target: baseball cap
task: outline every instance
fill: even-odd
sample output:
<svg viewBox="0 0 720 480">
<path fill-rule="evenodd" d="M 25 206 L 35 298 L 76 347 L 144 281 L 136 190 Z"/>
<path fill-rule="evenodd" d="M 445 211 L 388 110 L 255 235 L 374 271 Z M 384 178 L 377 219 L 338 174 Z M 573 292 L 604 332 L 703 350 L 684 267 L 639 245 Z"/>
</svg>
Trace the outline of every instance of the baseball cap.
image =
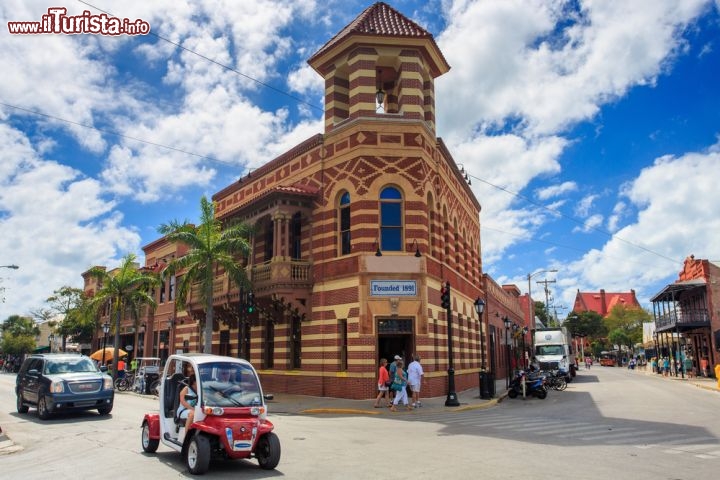
<svg viewBox="0 0 720 480">
<path fill-rule="evenodd" d="M 398 356 L 400 355 L 395 355 L 394 358 L 394 360 L 402 360 L 402 357 Z"/>
</svg>

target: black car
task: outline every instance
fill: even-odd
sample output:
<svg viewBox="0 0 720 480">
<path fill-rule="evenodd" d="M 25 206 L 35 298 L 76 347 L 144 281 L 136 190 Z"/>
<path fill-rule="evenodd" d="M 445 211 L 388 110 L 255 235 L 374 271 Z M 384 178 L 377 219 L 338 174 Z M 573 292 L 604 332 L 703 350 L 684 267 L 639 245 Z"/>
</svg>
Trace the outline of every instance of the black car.
<svg viewBox="0 0 720 480">
<path fill-rule="evenodd" d="M 100 371 L 93 361 L 88 356 L 73 354 L 34 354 L 25 359 L 17 375 L 16 384 L 17 408 L 18 413 L 26 413 L 31 406 L 37 408 L 39 418 L 44 420 L 59 412 L 95 409 L 102 415 L 108 415 L 113 408 L 114 396 L 113 380 L 110 376 Z"/>
</svg>

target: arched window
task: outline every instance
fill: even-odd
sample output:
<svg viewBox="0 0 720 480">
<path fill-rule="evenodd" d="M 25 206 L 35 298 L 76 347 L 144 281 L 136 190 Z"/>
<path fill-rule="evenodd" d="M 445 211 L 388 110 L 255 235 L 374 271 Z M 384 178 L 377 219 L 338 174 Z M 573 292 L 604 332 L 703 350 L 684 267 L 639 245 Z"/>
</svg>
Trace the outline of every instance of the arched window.
<svg viewBox="0 0 720 480">
<path fill-rule="evenodd" d="M 402 250 L 402 240 L 403 234 L 402 219 L 403 217 L 402 212 L 403 208 L 401 191 L 394 187 L 385 187 L 380 194 L 380 243 L 382 251 L 398 251 Z"/>
<path fill-rule="evenodd" d="M 340 250 L 340 255 L 348 255 L 351 251 L 351 232 L 350 199 L 350 195 L 348 192 L 344 192 L 340 197 L 339 206 L 339 228 Z"/>
</svg>

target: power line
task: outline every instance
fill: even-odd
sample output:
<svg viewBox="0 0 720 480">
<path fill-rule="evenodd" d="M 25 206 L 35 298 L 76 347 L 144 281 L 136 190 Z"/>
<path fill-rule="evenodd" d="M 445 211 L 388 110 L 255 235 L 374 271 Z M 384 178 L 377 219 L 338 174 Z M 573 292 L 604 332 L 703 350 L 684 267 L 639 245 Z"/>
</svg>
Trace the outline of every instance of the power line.
<svg viewBox="0 0 720 480">
<path fill-rule="evenodd" d="M 55 116 L 10 104 L 0 101 L 0 105 L 40 116 L 97 131 L 106 134 L 113 135 L 119 137 L 170 150 L 208 160 L 230 166 L 238 166 L 238 165 L 211 157 L 195 153 L 185 150 L 123 134 L 115 131 L 103 129 L 93 126 Z"/>
<path fill-rule="evenodd" d="M 575 217 L 564 213 L 541 204 L 521 194 L 495 184 L 473 175 L 468 174 L 468 176 L 497 189 L 524 200 L 529 203 L 558 216 L 562 217 L 589 229 L 603 234 L 646 252 L 667 260 L 674 264 L 678 264 L 678 261 L 640 245 L 624 239 L 606 230 L 596 227 L 586 225 L 586 223 Z"/>
<path fill-rule="evenodd" d="M 587 253 L 587 249 L 582 249 L 568 245 L 532 237 L 528 239 L 527 237 L 503 230 L 491 227 L 483 224 L 481 229 L 485 231 L 489 230 L 533 242 L 545 244 L 555 247 L 557 247 L 582 253 Z M 626 262 L 648 267 L 652 267 L 655 266 L 633 259 L 623 258 L 607 255 L 608 258 L 625 261 Z"/>
<path fill-rule="evenodd" d="M 324 112 L 323 108 L 302 99 L 290 93 L 261 81 L 253 77 L 243 73 L 236 69 L 181 45 L 167 38 L 155 33 L 151 30 L 148 34 L 175 46 L 176 47 L 210 62 L 222 68 L 241 76 L 275 92 L 281 94 L 309 107 L 319 111 Z M 102 9 L 83 0 L 77 1 L 87 6 L 109 15 L 116 16 L 110 12 Z"/>
</svg>

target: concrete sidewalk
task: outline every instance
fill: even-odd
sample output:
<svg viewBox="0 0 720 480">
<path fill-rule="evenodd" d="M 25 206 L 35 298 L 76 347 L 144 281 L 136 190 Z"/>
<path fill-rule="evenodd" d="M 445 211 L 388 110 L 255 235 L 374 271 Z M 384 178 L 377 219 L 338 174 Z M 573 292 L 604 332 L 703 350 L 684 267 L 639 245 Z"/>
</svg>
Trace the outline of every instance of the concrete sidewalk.
<svg viewBox="0 0 720 480">
<path fill-rule="evenodd" d="M 637 373 L 642 374 L 663 380 L 685 382 L 699 388 L 707 390 L 715 391 L 720 393 L 720 385 L 717 379 L 705 377 L 698 377 L 694 376 L 690 378 L 686 375 L 684 376 L 680 375 L 676 376 L 674 374 L 666 377 L 660 374 L 654 372 L 649 368 L 637 370 Z"/>
<path fill-rule="evenodd" d="M 479 387 L 456 393 L 460 405 L 456 407 L 445 407 L 446 396 L 426 398 L 421 398 L 422 406 L 409 411 L 402 405 L 397 406 L 397 412 L 393 412 L 381 402 L 382 407 L 374 408 L 374 399 L 356 400 L 328 397 L 317 397 L 280 393 L 274 394 L 274 399 L 267 402 L 270 415 L 275 414 L 306 414 L 387 415 L 419 414 L 437 412 L 455 412 L 476 409 L 489 408 L 497 404 L 507 396 L 505 379 L 496 380 L 496 395 L 491 399 L 480 399 Z"/>
</svg>

